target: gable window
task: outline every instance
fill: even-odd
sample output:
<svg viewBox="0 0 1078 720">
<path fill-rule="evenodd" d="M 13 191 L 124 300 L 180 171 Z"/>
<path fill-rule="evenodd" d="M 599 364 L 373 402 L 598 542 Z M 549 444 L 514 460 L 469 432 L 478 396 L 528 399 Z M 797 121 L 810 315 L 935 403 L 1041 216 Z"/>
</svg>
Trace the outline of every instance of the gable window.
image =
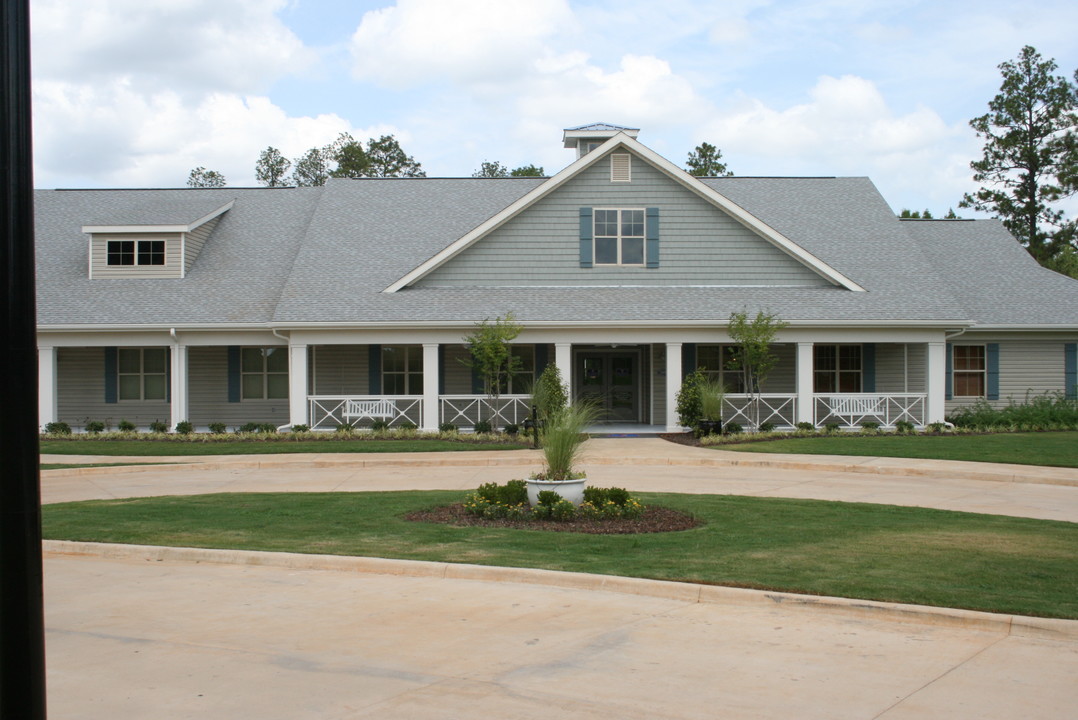
<svg viewBox="0 0 1078 720">
<path fill-rule="evenodd" d="M 112 266 L 161 266 L 165 264 L 165 242 L 161 240 L 110 240 L 107 244 L 107 265 Z"/>
<path fill-rule="evenodd" d="M 594 264 L 599 265 L 644 265 L 645 215 L 644 209 L 594 209 Z"/>
<path fill-rule="evenodd" d="M 729 369 L 730 364 L 734 357 L 736 346 L 732 345 L 698 345 L 697 350 L 697 367 L 703 371 L 709 380 L 720 382 L 729 393 L 745 393 L 743 376 L 740 371 Z"/>
<path fill-rule="evenodd" d="M 813 349 L 814 355 L 814 393 L 855 393 L 862 392 L 863 378 L 862 346 L 858 345 L 815 345 Z"/>
<path fill-rule="evenodd" d="M 957 345 L 953 347 L 952 360 L 953 384 L 953 396 L 958 397 L 984 397 L 986 386 L 986 348 L 982 345 L 973 345 L 967 346 Z"/>
<path fill-rule="evenodd" d="M 385 345 L 382 349 L 381 367 L 382 371 L 382 393 L 389 395 L 418 395 L 423 393 L 423 346 Z"/>
<path fill-rule="evenodd" d="M 122 401 L 165 400 L 167 388 L 167 354 L 165 348 L 120 348 L 117 352 L 117 398 Z"/>
<path fill-rule="evenodd" d="M 288 399 L 288 348 L 241 348 L 241 377 L 242 399 L 246 400 L 269 399 Z"/>
</svg>

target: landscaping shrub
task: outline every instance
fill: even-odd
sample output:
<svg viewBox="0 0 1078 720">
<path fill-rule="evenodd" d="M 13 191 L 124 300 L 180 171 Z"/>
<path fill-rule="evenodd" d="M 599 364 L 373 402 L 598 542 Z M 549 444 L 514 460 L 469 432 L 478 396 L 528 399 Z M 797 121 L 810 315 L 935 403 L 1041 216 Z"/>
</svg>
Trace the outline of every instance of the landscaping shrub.
<svg viewBox="0 0 1078 720">
<path fill-rule="evenodd" d="M 336 426 L 336 432 L 340 433 L 349 434 L 353 432 L 354 428 L 352 424 L 348 423 L 341 423 Z"/>
<path fill-rule="evenodd" d="M 187 435 L 192 433 L 194 428 L 192 423 L 188 421 L 181 421 L 176 424 L 175 430 L 176 432 L 183 435 Z"/>
<path fill-rule="evenodd" d="M 132 432 L 136 430 L 136 425 L 133 423 L 125 419 L 121 419 L 118 424 L 118 429 L 122 432 Z"/>
<path fill-rule="evenodd" d="M 841 429 L 841 424 L 836 422 L 833 422 L 825 424 L 824 428 L 827 433 L 833 434 L 838 433 Z"/>
<path fill-rule="evenodd" d="M 545 421 L 564 408 L 568 403 L 568 396 L 558 367 L 554 364 L 548 364 L 532 388 L 532 404 L 536 409 L 540 421 Z"/>
<path fill-rule="evenodd" d="M 507 424 L 504 429 L 504 431 L 507 435 L 514 436 L 519 433 L 519 426 L 515 424 Z"/>
<path fill-rule="evenodd" d="M 810 422 L 803 421 L 796 424 L 796 429 L 799 431 L 811 432 L 815 431 L 815 426 Z"/>
<path fill-rule="evenodd" d="M 277 433 L 277 426 L 271 423 L 262 423 L 258 425 L 258 432 L 267 433 Z"/>
<path fill-rule="evenodd" d="M 97 434 L 103 432 L 105 429 L 105 424 L 100 421 L 88 421 L 85 425 L 85 431 L 88 433 Z"/>
<path fill-rule="evenodd" d="M 211 422 L 208 426 L 211 433 L 216 434 L 222 434 L 226 432 L 226 427 L 225 423 L 215 422 Z"/>
<path fill-rule="evenodd" d="M 562 500 L 561 495 L 555 491 L 551 490 L 542 490 L 537 495 L 538 505 L 552 506 Z"/>
<path fill-rule="evenodd" d="M 597 520 L 620 519 L 634 519 L 642 516 L 647 508 L 623 488 L 608 488 L 586 487 L 584 491 L 584 501 L 578 508 L 554 490 L 543 490 L 538 493 L 536 506 L 528 508 L 527 485 L 524 480 L 512 480 L 504 485 L 485 483 L 467 496 L 462 504 L 465 511 L 472 515 L 492 519 L 551 520 L 566 521 L 578 518 Z"/>
<path fill-rule="evenodd" d="M 158 433 L 168 433 L 169 429 L 168 424 L 159 420 L 155 420 L 150 423 L 149 427 L 151 432 Z"/>
<path fill-rule="evenodd" d="M 303 424 L 296 424 L 291 427 L 291 431 L 294 433 L 305 433 L 310 431 L 309 425 Z"/>
<path fill-rule="evenodd" d="M 999 428 L 1037 430 L 1069 430 L 1078 429 L 1078 399 L 1065 397 L 1062 393 L 1057 392 L 1036 396 L 1024 403 L 1016 403 L 1012 401 L 1004 408 L 995 409 L 985 399 L 955 412 L 949 419 L 956 427 L 983 430 Z"/>
<path fill-rule="evenodd" d="M 414 423 L 408 422 L 403 422 L 398 427 L 399 430 L 410 432 L 414 432 L 418 430 L 418 426 Z"/>
<path fill-rule="evenodd" d="M 574 519 L 577 513 L 577 508 L 570 500 L 560 499 L 551 506 L 551 516 L 554 520 L 563 521 Z"/>
<path fill-rule="evenodd" d="M 941 422 L 933 422 L 935 423 L 930 423 L 927 427 L 928 430 L 933 433 L 941 433 L 945 432 L 946 428 L 946 424 Z"/>
<path fill-rule="evenodd" d="M 898 434 L 912 434 L 915 430 L 915 426 L 912 422 L 906 421 L 897 421 L 895 424 L 895 429 Z"/>
<path fill-rule="evenodd" d="M 860 424 L 861 431 L 867 434 L 877 433 L 880 427 L 880 422 L 870 421 L 865 421 Z"/>
<path fill-rule="evenodd" d="M 372 422 L 371 427 L 371 431 L 384 431 L 389 429 L 389 424 L 387 420 L 381 419 L 377 419 Z"/>
<path fill-rule="evenodd" d="M 682 426 L 695 428 L 702 416 L 701 386 L 707 381 L 707 376 L 699 369 L 685 375 L 676 398 L 676 409 L 678 414 L 679 422 Z"/>
<path fill-rule="evenodd" d="M 490 421 L 480 420 L 475 423 L 474 428 L 474 433 L 489 433 L 492 431 L 492 427 Z"/>
<path fill-rule="evenodd" d="M 58 421 L 45 424 L 45 431 L 47 434 L 58 435 L 72 435 L 72 429 L 68 423 Z"/>
<path fill-rule="evenodd" d="M 740 424 L 736 423 L 727 423 L 723 429 L 723 433 L 729 435 L 735 435 L 743 433 L 743 428 Z"/>
<path fill-rule="evenodd" d="M 458 431 L 458 427 L 454 424 L 449 422 L 444 422 L 439 425 L 439 431 L 445 433 L 453 433 Z"/>
<path fill-rule="evenodd" d="M 259 424 L 252 422 L 248 422 L 237 428 L 237 432 L 244 433 L 254 433 L 259 431 Z"/>
<path fill-rule="evenodd" d="M 777 426 L 772 422 L 765 422 L 761 423 L 758 429 L 760 433 L 767 433 L 774 432 Z"/>
</svg>

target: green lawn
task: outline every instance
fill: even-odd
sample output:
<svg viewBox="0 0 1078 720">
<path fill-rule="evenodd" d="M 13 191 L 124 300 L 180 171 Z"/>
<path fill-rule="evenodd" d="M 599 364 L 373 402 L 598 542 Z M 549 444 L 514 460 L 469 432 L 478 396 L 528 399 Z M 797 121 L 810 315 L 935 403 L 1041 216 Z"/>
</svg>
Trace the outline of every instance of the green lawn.
<svg viewBox="0 0 1078 720">
<path fill-rule="evenodd" d="M 866 435 L 857 434 L 780 439 L 767 441 L 723 444 L 708 446 L 717 449 L 746 452 L 873 456 L 975 461 L 1066 467 L 1078 467 L 1078 432 L 1044 432 L 1040 433 L 1006 433 L 979 435 Z"/>
<path fill-rule="evenodd" d="M 286 440 L 281 439 L 240 441 L 230 440 L 194 440 L 84 439 L 75 440 L 41 439 L 39 452 L 46 454 L 121 456 L 173 456 L 305 453 L 362 453 L 437 452 L 492 450 L 513 450 L 529 447 L 524 443 L 459 441 L 439 439 L 410 439 Z"/>
<path fill-rule="evenodd" d="M 521 529 L 464 528 L 407 522 L 401 518 L 406 512 L 462 500 L 460 492 L 229 494 L 91 501 L 43 507 L 44 536 L 54 539 L 369 556 L 537 568 L 697 582 L 1052 617 L 1078 618 L 1078 524 L 903 507 L 802 500 L 703 495 L 641 494 L 641 500 L 693 513 L 706 524 L 684 532 L 638 535 L 589 535 Z"/>
</svg>

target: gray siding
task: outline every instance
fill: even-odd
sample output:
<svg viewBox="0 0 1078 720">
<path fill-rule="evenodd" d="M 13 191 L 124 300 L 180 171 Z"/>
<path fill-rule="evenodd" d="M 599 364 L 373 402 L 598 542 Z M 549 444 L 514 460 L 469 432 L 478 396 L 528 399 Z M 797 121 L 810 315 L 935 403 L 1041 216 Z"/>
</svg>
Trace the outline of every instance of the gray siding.
<svg viewBox="0 0 1078 720">
<path fill-rule="evenodd" d="M 416 283 L 425 286 L 669 285 L 708 285 L 825 286 L 829 283 L 721 211 L 637 157 L 633 158 L 631 183 L 611 183 L 609 163 L 604 159 Z M 650 269 L 639 267 L 579 267 L 579 209 L 585 207 L 660 208 L 660 268 Z"/>
<path fill-rule="evenodd" d="M 108 278 L 180 278 L 182 274 L 183 259 L 181 255 L 180 235 L 175 233 L 146 233 L 144 234 L 93 234 L 91 241 L 91 252 L 92 274 L 95 279 Z M 136 242 L 140 240 L 165 240 L 165 264 L 160 266 L 108 266 L 107 261 L 107 244 L 109 240 L 130 240 Z"/>
<path fill-rule="evenodd" d="M 202 249 L 205 243 L 220 220 L 220 215 L 198 227 L 186 235 L 184 243 L 184 269 L 185 273 L 189 271 Z"/>
<path fill-rule="evenodd" d="M 666 372 L 666 344 L 652 344 L 651 349 L 651 406 L 652 410 L 650 422 L 654 424 L 666 424 L 666 391 L 667 385 L 671 380 Z"/>
<path fill-rule="evenodd" d="M 779 360 L 761 386 L 761 393 L 772 393 L 787 394 L 796 392 L 796 345 L 790 344 L 779 344 L 773 346 L 772 350 Z"/>
<path fill-rule="evenodd" d="M 998 342 L 1000 358 L 999 377 L 999 400 L 989 402 L 993 407 L 1005 407 L 1010 403 L 1023 404 L 1035 396 L 1065 391 L 1064 340 L 1025 340 L 1003 339 L 988 337 L 975 339 L 963 337 L 956 340 L 955 345 L 974 345 Z M 977 403 L 980 398 L 968 398 L 962 397 L 946 401 L 946 413 Z"/>
<path fill-rule="evenodd" d="M 120 420 L 128 420 L 144 430 L 154 421 L 170 422 L 170 404 L 163 401 L 122 401 L 114 403 L 105 403 L 105 351 L 103 347 L 86 347 L 82 348 L 58 348 L 57 353 L 57 389 L 58 419 L 69 424 L 75 429 L 82 429 L 88 420 L 105 422 L 107 428 L 116 429 Z"/>
<path fill-rule="evenodd" d="M 315 395 L 369 395 L 369 345 L 326 345 L 312 347 L 309 365 L 313 375 L 311 384 Z"/>
<path fill-rule="evenodd" d="M 469 357 L 469 352 L 466 346 L 460 345 L 446 345 L 444 355 L 445 371 L 445 394 L 452 395 L 467 395 L 472 394 L 472 370 L 461 361 Z"/>
<path fill-rule="evenodd" d="M 289 421 L 289 399 L 259 400 L 244 400 L 234 403 L 228 402 L 228 364 L 226 347 L 189 347 L 188 352 L 189 376 L 189 420 L 197 426 L 204 426 L 212 422 L 223 422 L 231 429 L 249 422 L 283 425 Z"/>
<path fill-rule="evenodd" d="M 876 345 L 876 393 L 923 393 L 925 386 L 925 344 L 904 344 L 882 343 Z M 906 355 L 908 351 L 908 369 L 906 365 Z"/>
</svg>

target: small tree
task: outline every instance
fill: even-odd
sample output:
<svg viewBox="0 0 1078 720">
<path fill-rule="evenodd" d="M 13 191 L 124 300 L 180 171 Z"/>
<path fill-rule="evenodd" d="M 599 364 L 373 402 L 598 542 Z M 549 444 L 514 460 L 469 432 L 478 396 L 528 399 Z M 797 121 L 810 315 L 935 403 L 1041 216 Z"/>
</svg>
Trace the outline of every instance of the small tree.
<svg viewBox="0 0 1078 720">
<path fill-rule="evenodd" d="M 726 165 L 722 160 L 722 152 L 708 142 L 703 142 L 694 149 L 688 156 L 686 163 L 686 168 L 691 175 L 702 177 L 726 177 L 733 176 L 733 172 L 729 171 Z"/>
<path fill-rule="evenodd" d="M 737 344 L 727 368 L 741 373 L 745 388 L 751 395 L 754 427 L 759 429 L 761 399 L 759 389 L 779 359 L 772 351 L 771 346 L 778 332 L 787 327 L 788 323 L 781 321 L 775 314 L 759 311 L 754 319 L 750 320 L 747 311 L 731 313 L 728 332 L 732 340 Z"/>
<path fill-rule="evenodd" d="M 480 168 L 473 173 L 472 177 L 479 178 L 504 178 L 509 177 L 509 169 L 497 161 L 483 161 Z"/>
<path fill-rule="evenodd" d="M 543 371 L 532 389 L 532 402 L 537 411 L 540 420 L 546 422 L 556 413 L 568 405 L 569 399 L 559 368 L 554 364 L 549 364 Z"/>
<path fill-rule="evenodd" d="M 503 317 L 498 317 L 492 322 L 487 319 L 476 325 L 474 332 L 462 338 L 468 347 L 470 356 L 461 360 L 465 365 L 473 369 L 482 379 L 485 393 L 491 401 L 492 417 L 499 411 L 499 402 L 502 388 L 507 387 L 510 376 L 521 369 L 520 359 L 513 356 L 511 349 L 511 343 L 524 328 L 514 322 L 513 314 L 509 312 Z"/>
<path fill-rule="evenodd" d="M 284 158 L 280 151 L 276 148 L 270 146 L 260 153 L 256 166 L 256 181 L 268 187 L 279 187 L 287 184 L 287 174 L 292 164 L 288 159 Z"/>
</svg>

